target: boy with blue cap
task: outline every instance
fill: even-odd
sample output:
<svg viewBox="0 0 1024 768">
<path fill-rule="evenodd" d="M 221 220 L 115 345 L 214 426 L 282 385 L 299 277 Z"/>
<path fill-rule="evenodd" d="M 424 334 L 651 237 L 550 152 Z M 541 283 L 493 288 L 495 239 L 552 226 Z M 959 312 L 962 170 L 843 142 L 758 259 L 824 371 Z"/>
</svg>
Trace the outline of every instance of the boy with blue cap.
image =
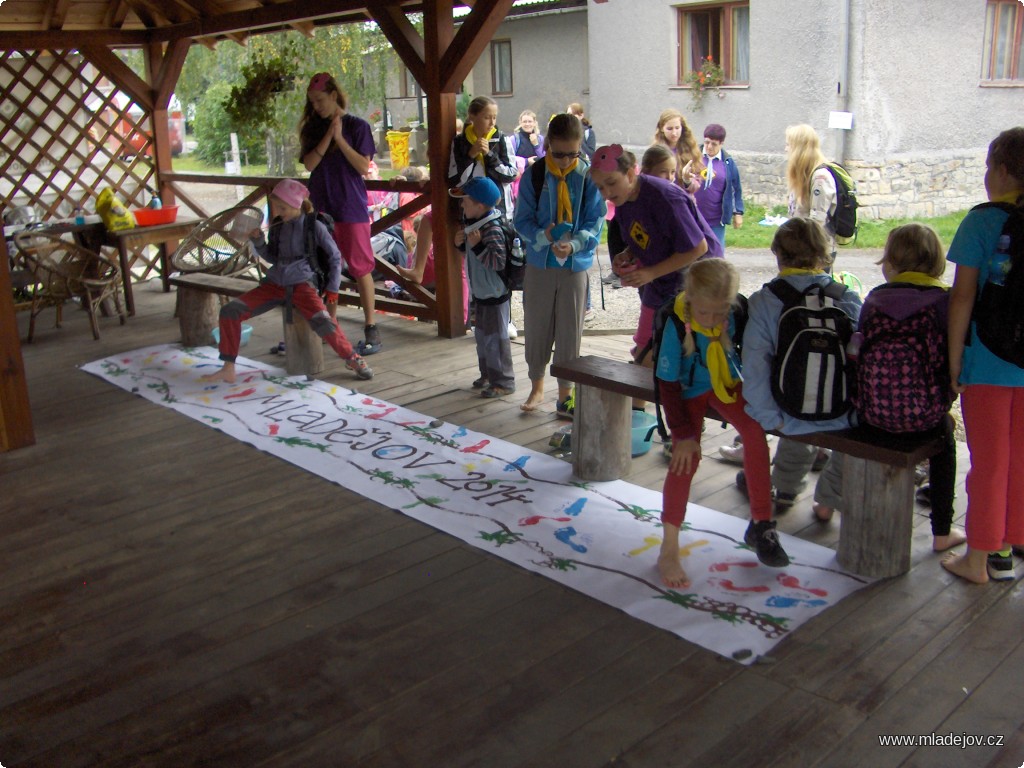
<svg viewBox="0 0 1024 768">
<path fill-rule="evenodd" d="M 476 306 L 474 333 L 477 347 L 480 377 L 473 382 L 473 387 L 482 389 L 481 396 L 490 399 L 506 396 L 516 391 L 511 355 L 511 346 L 508 332 L 511 291 L 503 276 L 508 256 L 505 233 L 500 220 L 503 215 L 497 208 L 502 193 L 491 179 L 482 176 L 472 178 L 461 186 L 450 190 L 451 195 L 460 199 L 463 215 L 462 228 L 455 232 L 454 241 L 457 249 L 466 254 L 466 265 L 471 292 Z"/>
</svg>

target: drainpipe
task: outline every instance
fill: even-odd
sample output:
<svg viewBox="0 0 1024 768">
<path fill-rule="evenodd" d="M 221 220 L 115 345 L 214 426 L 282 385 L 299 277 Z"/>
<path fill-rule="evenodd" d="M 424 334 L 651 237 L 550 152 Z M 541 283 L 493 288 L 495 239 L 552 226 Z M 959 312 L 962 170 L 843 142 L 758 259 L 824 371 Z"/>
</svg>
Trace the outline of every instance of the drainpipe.
<svg viewBox="0 0 1024 768">
<path fill-rule="evenodd" d="M 850 43 L 851 17 L 852 13 L 851 0 L 840 0 L 840 44 L 836 90 L 836 110 L 842 112 L 849 112 L 849 103 Z M 846 162 L 846 130 L 839 129 L 836 136 L 836 145 L 835 160 L 842 164 Z"/>
</svg>

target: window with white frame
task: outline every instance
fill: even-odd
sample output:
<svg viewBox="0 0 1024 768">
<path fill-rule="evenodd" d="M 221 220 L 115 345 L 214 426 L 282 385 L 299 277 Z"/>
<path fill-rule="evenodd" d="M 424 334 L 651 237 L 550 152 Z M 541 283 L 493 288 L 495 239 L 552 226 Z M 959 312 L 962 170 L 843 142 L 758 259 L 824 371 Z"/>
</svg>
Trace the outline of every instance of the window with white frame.
<svg viewBox="0 0 1024 768">
<path fill-rule="evenodd" d="M 492 94 L 499 95 L 509 95 L 513 93 L 512 58 L 511 40 L 493 40 L 490 46 L 491 54 Z"/>
<path fill-rule="evenodd" d="M 709 56 L 713 62 L 721 66 L 727 84 L 749 84 L 749 44 L 750 38 L 749 19 L 749 2 L 719 4 L 697 4 L 678 6 L 678 83 L 685 83 L 689 73 L 698 71 Z"/>
<path fill-rule="evenodd" d="M 1022 49 L 1022 27 L 1024 27 L 1024 6 L 1020 0 L 988 0 L 987 4 L 982 67 L 981 77 L 983 81 L 1024 81 L 1024 73 L 1021 69 Z"/>
</svg>

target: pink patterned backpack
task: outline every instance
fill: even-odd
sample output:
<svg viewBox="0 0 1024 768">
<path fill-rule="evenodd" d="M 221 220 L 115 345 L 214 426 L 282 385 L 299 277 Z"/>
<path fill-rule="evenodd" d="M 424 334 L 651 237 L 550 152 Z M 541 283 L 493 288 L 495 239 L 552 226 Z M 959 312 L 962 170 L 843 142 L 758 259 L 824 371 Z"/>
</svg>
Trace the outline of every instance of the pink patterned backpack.
<svg viewBox="0 0 1024 768">
<path fill-rule="evenodd" d="M 857 362 L 857 387 L 855 402 L 861 421 L 885 430 L 896 433 L 925 431 L 936 427 L 955 399 L 949 384 L 947 333 L 935 302 L 898 321 L 879 308 L 861 313 L 859 333 L 863 336 Z M 872 293 L 892 287 L 909 288 L 907 284 L 878 286 Z M 938 288 L 920 288 L 920 290 L 942 290 Z"/>
</svg>

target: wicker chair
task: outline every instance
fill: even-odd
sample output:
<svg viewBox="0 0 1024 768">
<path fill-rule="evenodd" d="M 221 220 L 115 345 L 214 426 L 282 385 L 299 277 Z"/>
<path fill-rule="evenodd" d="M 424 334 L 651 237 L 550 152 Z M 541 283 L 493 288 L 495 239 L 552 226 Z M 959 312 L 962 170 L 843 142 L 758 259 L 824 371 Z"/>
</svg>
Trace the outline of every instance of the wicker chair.
<svg viewBox="0 0 1024 768">
<path fill-rule="evenodd" d="M 258 260 L 249 239 L 250 234 L 262 224 L 263 212 L 254 207 L 243 206 L 228 209 L 200 222 L 179 245 L 171 260 L 176 272 L 193 273 L 199 272 L 227 276 L 238 276 L 248 272 L 258 265 Z"/>
<path fill-rule="evenodd" d="M 116 260 L 83 247 L 56 234 L 27 230 L 14 235 L 19 258 L 31 275 L 33 284 L 27 289 L 31 294 L 30 321 L 27 342 L 32 343 L 36 317 L 47 307 L 56 307 L 56 327 L 61 327 L 63 305 L 75 299 L 80 300 L 83 308 L 88 312 L 94 339 L 99 339 L 98 311 L 104 300 L 113 299 L 121 325 L 126 322 L 126 313 L 121 300 L 121 273 Z"/>
</svg>

